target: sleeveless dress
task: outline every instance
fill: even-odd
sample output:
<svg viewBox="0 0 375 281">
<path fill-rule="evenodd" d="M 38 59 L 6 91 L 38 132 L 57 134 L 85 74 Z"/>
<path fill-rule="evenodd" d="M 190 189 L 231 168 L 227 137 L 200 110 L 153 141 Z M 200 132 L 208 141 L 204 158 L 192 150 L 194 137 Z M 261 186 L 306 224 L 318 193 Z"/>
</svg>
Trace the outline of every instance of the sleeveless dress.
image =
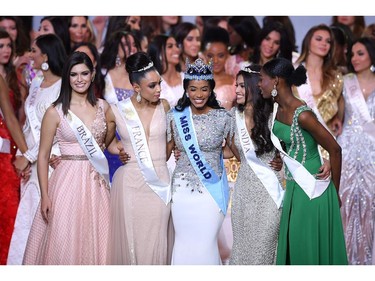
<svg viewBox="0 0 375 281">
<path fill-rule="evenodd" d="M 340 186 L 340 194 L 342 202 L 341 212 L 345 234 L 349 264 L 356 265 L 368 265 L 375 264 L 375 242 L 374 238 L 375 224 L 375 144 L 374 137 L 370 137 L 363 129 L 363 123 L 367 121 L 362 118 L 353 107 L 353 103 L 348 101 L 349 97 L 345 86 L 343 94 L 345 101 L 345 117 L 342 134 L 338 138 L 338 142 L 342 148 L 342 172 Z M 367 106 L 370 116 L 374 121 L 375 115 L 375 90 L 368 97 L 365 102 Z M 357 78 L 354 74 L 350 74 L 345 77 L 345 81 L 350 78 L 355 80 L 355 82 L 358 86 L 356 91 L 360 91 Z"/>
<path fill-rule="evenodd" d="M 347 260 L 343 230 L 340 211 L 336 189 L 332 181 L 322 195 L 317 198 L 311 200 L 296 182 L 287 176 L 286 185 L 286 191 L 284 196 L 283 207 L 280 223 L 280 229 L 277 252 L 277 265 L 284 265 L 289 264 L 294 265 L 343 265 L 347 264 Z M 311 174 L 316 174 L 321 165 L 317 142 L 313 138 L 310 133 L 300 128 L 306 144 L 306 159 L 303 165 Z M 285 143 L 287 152 L 291 145 L 291 126 L 275 120 L 273 131 L 276 136 Z M 306 106 L 302 106 L 296 109 L 293 119 L 297 120 L 300 113 L 306 110 L 311 110 Z M 301 162 L 303 157 L 303 149 L 301 148 L 298 152 L 296 160 Z M 292 158 L 295 153 L 295 148 L 289 154 Z"/>
<path fill-rule="evenodd" d="M 212 196 L 202 184 L 199 178 L 191 164 L 185 151 L 178 132 L 172 110 L 167 115 L 167 124 L 168 140 L 172 139 L 172 132 L 177 149 L 181 152 L 181 156 L 177 162 L 172 179 L 172 204 L 171 209 L 175 233 L 175 237 L 172 258 L 172 264 L 177 265 L 218 265 L 222 263 L 219 251 L 218 242 L 218 236 L 224 220 L 224 216 Z M 211 166 L 217 175 L 221 178 L 222 170 L 220 163 L 220 155 L 222 151 L 222 145 L 225 137 L 232 132 L 233 127 L 231 122 L 232 120 L 229 112 L 224 109 L 212 109 L 206 114 L 192 116 L 199 146 L 204 155 L 206 160 Z"/>
<path fill-rule="evenodd" d="M 10 153 L 0 153 L 0 171 L 1 175 L 0 194 L 0 265 L 5 265 L 7 261 L 8 251 L 12 235 L 20 197 L 20 180 L 13 165 L 14 157 L 17 149 L 1 113 L 0 114 L 0 136 L 1 138 L 10 140 L 10 145 L 11 149 Z M 9 91 L 10 100 L 14 110 L 15 110 L 14 95 L 13 91 Z"/>
<path fill-rule="evenodd" d="M 258 177 L 254 172 L 248 163 L 242 148 L 236 125 L 234 140 L 236 147 L 240 153 L 241 163 L 232 196 L 232 202 L 231 206 L 232 214 L 233 242 L 232 252 L 229 263 L 232 265 L 271 265 L 276 263 L 276 252 L 279 229 L 280 218 L 282 208 L 278 209 L 275 203 Z M 263 163 L 269 163 L 274 157 L 276 151 L 272 151 L 259 156 Z M 280 182 L 282 181 L 280 174 L 276 172 Z M 232 110 L 234 120 L 235 118 L 235 110 Z M 271 118 L 268 126 L 271 127 Z"/>
<path fill-rule="evenodd" d="M 23 259 L 27 241 L 33 220 L 35 216 L 40 199 L 40 190 L 37 172 L 37 158 L 39 150 L 40 132 L 42 119 L 48 107 L 56 100 L 59 95 L 61 86 L 61 78 L 48 88 L 40 88 L 44 76 L 37 76 L 32 80 L 28 96 L 25 102 L 26 121 L 23 127 L 23 132 L 30 155 L 34 158 L 31 167 L 31 175 L 28 181 L 21 180 L 20 191 L 20 202 L 18 207 L 17 214 L 8 254 L 7 264 L 16 265 L 21 265 Z M 61 155 L 55 140 L 51 150 L 51 154 Z M 16 155 L 22 154 L 18 150 Z M 34 137 L 33 127 L 36 134 Z M 49 173 L 53 170 L 51 167 Z"/>
<path fill-rule="evenodd" d="M 40 204 L 33 222 L 24 257 L 23 263 L 34 265 L 100 265 L 106 263 L 109 229 L 109 202 L 110 198 L 109 187 L 103 178 L 95 169 L 85 155 L 61 109 L 57 109 L 60 116 L 60 123 L 57 129 L 56 135 L 63 159 L 53 172 L 48 182 L 48 194 L 53 206 L 50 211 L 48 224 L 42 219 Z M 103 104 L 103 100 L 98 100 L 98 107 L 95 120 L 89 128 L 98 144 L 103 149 L 107 129 Z"/>
<path fill-rule="evenodd" d="M 108 263 L 112 264 L 135 265 L 166 265 L 168 262 L 168 251 L 170 248 L 171 239 L 168 238 L 170 223 L 170 202 L 167 206 L 160 197 L 147 185 L 139 168 L 126 125 L 117 106 L 111 105 L 116 118 L 116 126 L 125 150 L 131 156 L 130 161 L 118 168 L 113 177 L 111 192 L 111 220 Z M 167 183 L 170 179 L 166 161 L 166 118 L 163 106 L 161 102 L 155 109 L 150 126 L 150 133 L 148 141 L 151 156 L 156 173 L 161 181 Z"/>
</svg>

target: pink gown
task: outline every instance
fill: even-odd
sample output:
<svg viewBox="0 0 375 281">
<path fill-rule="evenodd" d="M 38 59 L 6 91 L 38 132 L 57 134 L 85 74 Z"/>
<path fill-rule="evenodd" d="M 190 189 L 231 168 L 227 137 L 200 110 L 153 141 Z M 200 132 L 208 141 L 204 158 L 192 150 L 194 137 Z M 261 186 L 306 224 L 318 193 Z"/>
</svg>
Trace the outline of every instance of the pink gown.
<svg viewBox="0 0 375 281">
<path fill-rule="evenodd" d="M 131 158 L 129 162 L 119 168 L 115 173 L 113 177 L 111 192 L 111 223 L 109 257 L 109 264 L 142 265 L 168 265 L 171 252 L 172 235 L 170 217 L 170 202 L 167 206 L 163 201 L 146 183 L 138 165 L 136 158 L 130 139 L 129 133 L 117 107 L 112 105 L 111 106 L 116 118 L 116 126 L 124 146 L 125 151 L 128 152 Z M 155 170 L 161 181 L 167 183 L 170 179 L 166 161 L 166 116 L 163 105 L 160 103 L 155 109 L 150 126 L 150 131 L 148 139 L 148 145 Z"/>
<path fill-rule="evenodd" d="M 61 119 L 56 135 L 62 157 L 62 160 L 51 175 L 49 182 L 48 192 L 52 205 L 49 215 L 48 225 L 43 221 L 39 204 L 29 237 L 23 262 L 25 264 L 74 265 L 96 265 L 105 264 L 106 260 L 109 230 L 109 187 L 105 182 L 103 178 L 94 168 L 86 157 L 61 110 L 57 109 Z M 103 105 L 103 100 L 99 100 L 97 113 L 94 123 L 89 127 L 99 146 L 103 147 L 106 133 L 106 126 Z"/>
</svg>

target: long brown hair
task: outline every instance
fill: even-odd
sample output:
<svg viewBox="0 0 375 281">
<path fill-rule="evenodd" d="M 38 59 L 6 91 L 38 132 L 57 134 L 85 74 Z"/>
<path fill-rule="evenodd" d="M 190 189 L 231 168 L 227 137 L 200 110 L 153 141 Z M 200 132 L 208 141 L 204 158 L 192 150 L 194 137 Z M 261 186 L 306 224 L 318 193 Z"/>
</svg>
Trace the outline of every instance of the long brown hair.
<svg viewBox="0 0 375 281">
<path fill-rule="evenodd" d="M 301 54 L 295 64 L 299 64 L 305 62 L 306 62 L 308 56 L 310 51 L 310 44 L 313 36 L 316 31 L 322 30 L 327 31 L 330 35 L 331 42 L 331 46 L 328 53 L 324 58 L 323 67 L 323 78 L 322 89 L 324 90 L 328 88 L 333 80 L 334 80 L 337 73 L 337 67 L 335 64 L 334 59 L 335 45 L 334 36 L 332 30 L 328 26 L 324 24 L 320 24 L 312 27 L 307 33 L 304 38 L 302 43 L 302 47 Z"/>
<path fill-rule="evenodd" d="M 13 59 L 15 52 L 15 46 L 9 34 L 9 33 L 2 29 L 0 29 L 0 39 L 4 39 L 9 38 L 9 39 L 11 43 L 11 55 L 9 60 L 4 66 L 5 71 L 7 76 L 3 78 L 6 82 L 10 90 L 12 90 L 14 95 L 15 107 L 17 113 L 21 105 L 21 100 L 20 81 L 19 81 L 15 67 L 13 63 Z"/>
</svg>

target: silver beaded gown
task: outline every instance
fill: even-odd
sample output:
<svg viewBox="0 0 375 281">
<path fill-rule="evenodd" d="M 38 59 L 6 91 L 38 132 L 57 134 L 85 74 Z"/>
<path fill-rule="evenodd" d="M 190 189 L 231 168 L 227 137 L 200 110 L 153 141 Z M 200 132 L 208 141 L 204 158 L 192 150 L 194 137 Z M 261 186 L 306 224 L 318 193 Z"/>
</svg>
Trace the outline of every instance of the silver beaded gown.
<svg viewBox="0 0 375 281">
<path fill-rule="evenodd" d="M 282 208 L 278 209 L 275 203 L 257 176 L 248 164 L 240 142 L 236 126 L 235 131 L 235 145 L 240 153 L 241 163 L 234 189 L 231 207 L 232 212 L 233 246 L 229 264 L 234 265 L 270 265 L 275 264 L 280 217 Z M 275 152 L 273 151 L 268 153 L 263 154 L 260 158 L 265 164 L 273 159 Z M 235 121 L 234 108 L 232 110 L 232 115 Z M 276 174 L 281 182 L 280 172 Z M 269 127 L 271 127 L 271 118 L 269 121 Z"/>
<path fill-rule="evenodd" d="M 361 125 L 362 121 L 360 116 L 357 115 L 348 101 L 348 97 L 345 89 L 343 93 L 345 101 L 345 117 L 342 134 L 338 138 L 338 142 L 342 148 L 342 169 L 340 185 L 340 196 L 342 203 L 341 212 L 344 230 L 349 264 L 357 264 L 366 265 L 375 263 L 375 258 L 373 257 L 374 245 L 375 209 L 375 141 L 364 132 Z M 375 91 L 373 91 L 367 99 L 366 103 L 371 117 L 374 121 L 375 115 Z"/>
<path fill-rule="evenodd" d="M 217 265 L 221 264 L 221 260 L 218 245 L 218 235 L 225 217 L 209 192 L 202 184 L 190 163 L 189 159 L 182 144 L 174 119 L 172 111 L 167 114 L 167 137 L 168 141 L 173 137 L 178 150 L 182 153 L 176 165 L 172 178 L 172 198 L 171 211 L 175 233 L 175 237 L 172 256 L 172 265 Z M 220 178 L 222 174 L 222 168 L 220 165 L 220 156 L 224 139 L 227 135 L 231 136 L 232 128 L 230 113 L 223 109 L 212 109 L 206 114 L 192 115 L 195 130 L 199 146 L 206 160 L 210 165 Z"/>
</svg>

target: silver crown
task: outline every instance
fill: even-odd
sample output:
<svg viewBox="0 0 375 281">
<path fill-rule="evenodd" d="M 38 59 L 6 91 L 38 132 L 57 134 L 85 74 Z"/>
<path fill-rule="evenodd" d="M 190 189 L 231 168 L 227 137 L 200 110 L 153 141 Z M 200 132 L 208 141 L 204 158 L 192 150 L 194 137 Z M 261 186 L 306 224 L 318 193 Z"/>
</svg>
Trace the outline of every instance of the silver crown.
<svg viewBox="0 0 375 281">
<path fill-rule="evenodd" d="M 247 65 L 249 66 L 243 66 L 242 65 L 241 70 L 251 74 L 260 74 L 260 73 L 259 71 L 255 71 L 250 68 L 251 65 Z"/>
<path fill-rule="evenodd" d="M 144 67 L 134 71 L 135 72 L 141 72 L 146 70 L 149 69 L 154 66 L 153 62 L 151 62 L 146 66 Z"/>
<path fill-rule="evenodd" d="M 211 60 L 207 65 L 201 58 L 199 58 L 192 64 L 190 63 L 188 57 L 186 60 L 186 70 L 184 74 L 184 79 L 193 80 L 213 80 L 213 65 Z"/>
</svg>

